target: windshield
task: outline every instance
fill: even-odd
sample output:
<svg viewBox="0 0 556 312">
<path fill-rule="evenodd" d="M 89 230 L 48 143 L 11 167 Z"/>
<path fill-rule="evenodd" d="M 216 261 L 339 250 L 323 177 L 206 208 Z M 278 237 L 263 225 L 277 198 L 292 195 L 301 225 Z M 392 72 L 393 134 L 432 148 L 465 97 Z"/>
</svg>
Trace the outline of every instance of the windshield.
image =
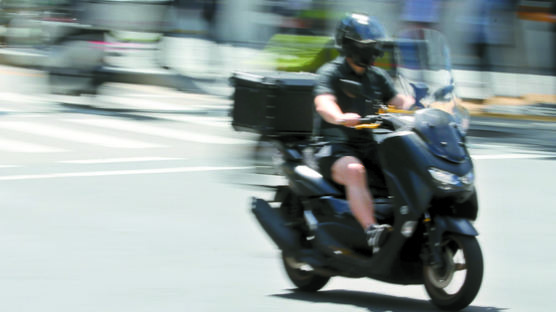
<svg viewBox="0 0 556 312">
<path fill-rule="evenodd" d="M 444 37 L 440 32 L 430 29 L 409 29 L 399 32 L 396 39 L 397 49 L 396 59 L 398 79 L 403 92 L 414 97 L 416 101 L 416 108 L 431 107 L 440 109 L 452 114 L 462 133 L 466 132 L 469 126 L 469 113 L 461 104 L 461 100 L 456 97 L 455 85 L 452 73 L 450 51 Z"/>
</svg>

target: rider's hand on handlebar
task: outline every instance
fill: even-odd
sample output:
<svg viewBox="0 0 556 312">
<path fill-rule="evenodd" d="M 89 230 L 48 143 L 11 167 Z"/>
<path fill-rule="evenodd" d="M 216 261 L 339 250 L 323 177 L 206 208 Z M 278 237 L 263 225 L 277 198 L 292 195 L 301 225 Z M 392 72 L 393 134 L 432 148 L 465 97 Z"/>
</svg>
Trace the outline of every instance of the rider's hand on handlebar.
<svg viewBox="0 0 556 312">
<path fill-rule="evenodd" d="M 347 127 L 352 127 L 360 123 L 361 116 L 359 114 L 353 113 L 344 113 L 341 118 L 342 119 L 338 120 L 338 123 Z"/>
</svg>

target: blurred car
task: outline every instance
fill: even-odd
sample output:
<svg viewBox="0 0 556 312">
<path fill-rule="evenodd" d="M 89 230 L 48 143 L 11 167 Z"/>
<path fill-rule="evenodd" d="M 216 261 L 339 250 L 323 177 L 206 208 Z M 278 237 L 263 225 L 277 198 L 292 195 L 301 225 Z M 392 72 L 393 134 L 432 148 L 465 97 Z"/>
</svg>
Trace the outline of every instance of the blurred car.
<svg viewBox="0 0 556 312">
<path fill-rule="evenodd" d="M 116 39 L 125 42 L 118 47 L 114 40 L 107 40 L 107 34 L 118 34 L 122 32 L 144 34 L 148 37 L 157 38 L 171 26 L 165 17 L 174 0 L 0 0 L 2 31 L 0 31 L 0 40 L 5 48 L 30 51 L 44 56 L 40 65 L 48 74 L 51 92 L 68 94 L 95 93 L 99 85 L 108 80 L 117 72 L 113 67 L 108 71 L 105 61 L 107 53 L 116 49 L 129 49 L 137 46 L 128 43 L 133 40 L 128 37 Z M 37 65 L 33 63 L 21 65 Z"/>
<path fill-rule="evenodd" d="M 57 22 L 74 21 L 73 12 L 74 0 L 0 0 L 0 41 L 4 46 L 15 47 L 25 47 L 46 45 L 52 36 L 47 33 L 48 28 L 44 27 L 45 23 L 52 21 Z"/>
<path fill-rule="evenodd" d="M 96 93 L 100 85 L 125 70 L 124 68 L 119 69 L 106 64 L 107 54 L 117 50 L 133 49 L 138 47 L 132 44 L 133 38 L 126 37 L 118 38 L 117 34 L 122 32 L 147 34 L 147 37 L 156 38 L 168 29 L 169 25 L 165 18 L 174 0 L 95 0 L 80 0 L 74 2 L 73 10 L 76 22 L 74 25 L 66 24 L 63 31 L 56 31 L 64 34 L 56 39 L 45 67 L 49 74 L 49 80 L 52 93 L 76 94 L 83 93 Z M 109 34 L 112 39 L 116 37 L 116 41 L 107 39 Z"/>
</svg>

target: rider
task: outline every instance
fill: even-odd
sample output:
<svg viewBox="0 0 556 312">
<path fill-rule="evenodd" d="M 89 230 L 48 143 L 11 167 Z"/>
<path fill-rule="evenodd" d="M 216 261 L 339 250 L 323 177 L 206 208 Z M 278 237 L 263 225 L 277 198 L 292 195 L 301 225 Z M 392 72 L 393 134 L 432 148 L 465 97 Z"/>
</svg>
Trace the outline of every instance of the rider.
<svg viewBox="0 0 556 312">
<path fill-rule="evenodd" d="M 315 90 L 315 104 L 317 115 L 315 126 L 315 133 L 324 143 L 314 154 L 320 170 L 324 177 L 344 187 L 351 212 L 366 232 L 368 245 L 377 252 L 386 239 L 391 226 L 378 224 L 374 216 L 373 198 L 369 186 L 375 190 L 384 189 L 385 184 L 376 153 L 376 142 L 368 132 L 354 129 L 362 116 L 377 113 L 376 101 L 401 109 L 408 109 L 414 102 L 412 98 L 399 94 L 395 89 L 392 81 L 385 71 L 373 66 L 375 59 L 383 54 L 381 41 L 386 37 L 382 26 L 368 15 L 351 13 L 341 20 L 336 29 L 335 42 L 342 55 L 318 69 L 318 80 Z M 362 95 L 350 94 L 343 89 L 341 79 L 360 83 Z"/>
</svg>

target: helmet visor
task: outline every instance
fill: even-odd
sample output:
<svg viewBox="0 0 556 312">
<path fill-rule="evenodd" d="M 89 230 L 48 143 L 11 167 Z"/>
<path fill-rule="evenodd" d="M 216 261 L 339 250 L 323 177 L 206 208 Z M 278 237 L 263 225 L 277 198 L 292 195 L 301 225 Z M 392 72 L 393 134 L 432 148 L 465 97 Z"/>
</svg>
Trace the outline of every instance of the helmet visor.
<svg viewBox="0 0 556 312">
<path fill-rule="evenodd" d="M 370 42 L 359 42 L 351 40 L 346 40 L 344 46 L 347 48 L 345 52 L 347 56 L 352 58 L 356 65 L 363 67 L 370 66 L 374 63 L 375 60 L 383 55 L 382 47 L 381 43 L 376 41 Z"/>
<path fill-rule="evenodd" d="M 353 51 L 357 54 L 361 56 L 366 56 L 379 57 L 383 55 L 382 44 L 381 42 L 372 40 L 371 40 L 363 42 L 359 41 L 352 41 L 352 43 Z"/>
</svg>

